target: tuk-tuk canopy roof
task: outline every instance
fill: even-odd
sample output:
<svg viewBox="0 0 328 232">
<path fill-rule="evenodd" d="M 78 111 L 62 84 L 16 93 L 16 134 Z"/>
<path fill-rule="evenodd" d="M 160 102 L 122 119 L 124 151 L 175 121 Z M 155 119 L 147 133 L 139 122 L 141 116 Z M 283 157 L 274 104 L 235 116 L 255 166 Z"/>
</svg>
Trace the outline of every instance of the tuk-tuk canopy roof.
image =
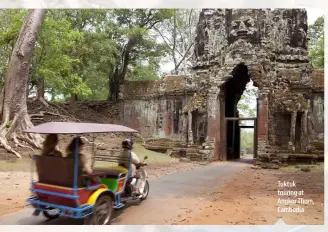
<svg viewBox="0 0 328 232">
<path fill-rule="evenodd" d="M 78 134 L 99 133 L 122 132 L 131 133 L 135 133 L 139 132 L 135 130 L 125 126 L 113 124 L 108 124 L 88 123 L 84 123 L 64 122 L 51 122 L 42 124 L 39 125 L 31 128 L 25 131 L 27 133 L 50 134 Z"/>
</svg>

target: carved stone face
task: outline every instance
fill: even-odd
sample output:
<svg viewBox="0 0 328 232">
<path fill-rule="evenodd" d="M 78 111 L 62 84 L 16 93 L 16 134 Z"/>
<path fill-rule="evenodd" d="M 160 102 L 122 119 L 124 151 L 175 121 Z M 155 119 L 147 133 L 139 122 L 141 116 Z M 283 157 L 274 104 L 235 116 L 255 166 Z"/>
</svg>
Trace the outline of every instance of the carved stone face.
<svg viewBox="0 0 328 232">
<path fill-rule="evenodd" d="M 305 30 L 300 26 L 296 26 L 296 27 L 291 38 L 291 43 L 290 43 L 292 47 L 299 47 L 306 48 L 307 38 L 307 36 Z"/>
<path fill-rule="evenodd" d="M 258 35 L 257 24 L 254 19 L 253 15 L 250 15 L 245 12 L 232 12 L 231 17 L 231 21 L 229 31 L 229 44 L 231 44 L 239 40 L 244 40 L 252 43 L 256 42 L 257 37 Z"/>
</svg>

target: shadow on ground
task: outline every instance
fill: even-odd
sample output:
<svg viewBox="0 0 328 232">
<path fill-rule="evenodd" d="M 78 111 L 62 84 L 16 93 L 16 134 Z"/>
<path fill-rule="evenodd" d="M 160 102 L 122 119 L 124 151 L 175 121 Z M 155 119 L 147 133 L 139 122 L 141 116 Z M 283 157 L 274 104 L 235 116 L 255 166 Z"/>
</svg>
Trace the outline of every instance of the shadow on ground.
<svg viewBox="0 0 328 232">
<path fill-rule="evenodd" d="M 82 219 L 72 219 L 61 217 L 63 218 L 52 219 L 50 220 L 45 218 L 41 225 L 82 225 L 84 224 L 84 220 Z M 121 220 L 120 216 L 126 209 L 132 206 L 137 206 L 142 202 L 139 200 L 135 200 L 133 201 L 129 201 L 126 205 L 126 206 L 121 209 L 115 210 L 114 210 L 111 221 L 111 224 L 115 224 L 120 222 Z M 24 225 L 28 225 L 29 224 L 28 222 L 29 218 L 25 218 L 27 219 L 21 219 L 19 223 Z M 42 215 L 39 216 L 42 217 Z M 26 221 L 26 222 L 23 221 L 27 220 Z"/>
</svg>

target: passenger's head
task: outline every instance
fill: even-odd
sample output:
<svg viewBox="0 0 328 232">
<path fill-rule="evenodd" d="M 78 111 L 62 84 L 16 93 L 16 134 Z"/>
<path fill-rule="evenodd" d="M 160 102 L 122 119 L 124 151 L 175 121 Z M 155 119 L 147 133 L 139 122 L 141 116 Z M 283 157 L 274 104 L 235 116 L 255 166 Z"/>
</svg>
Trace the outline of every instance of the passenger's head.
<svg viewBox="0 0 328 232">
<path fill-rule="evenodd" d="M 51 152 L 54 151 L 58 143 L 58 136 L 55 134 L 51 134 L 47 135 L 43 143 L 43 152 L 42 150 L 43 155 L 47 155 Z"/>
<path fill-rule="evenodd" d="M 84 143 L 81 139 L 80 137 L 75 137 L 68 146 L 66 150 L 68 154 L 69 153 L 74 153 L 75 151 L 76 145 L 78 142 L 78 152 L 80 152 L 82 150 Z"/>
<path fill-rule="evenodd" d="M 122 141 L 122 148 L 125 149 L 132 150 L 133 146 L 133 142 L 132 139 L 126 139 Z"/>
</svg>

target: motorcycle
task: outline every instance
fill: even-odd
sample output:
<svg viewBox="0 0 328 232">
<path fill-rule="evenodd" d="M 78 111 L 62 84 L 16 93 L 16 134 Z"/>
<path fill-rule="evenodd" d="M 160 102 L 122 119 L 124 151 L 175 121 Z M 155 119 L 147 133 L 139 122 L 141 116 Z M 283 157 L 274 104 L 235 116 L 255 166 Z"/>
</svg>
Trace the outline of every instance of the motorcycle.
<svg viewBox="0 0 328 232">
<path fill-rule="evenodd" d="M 135 200 L 140 199 L 141 201 L 145 200 L 148 196 L 149 192 L 149 183 L 147 179 L 147 173 L 143 166 L 139 166 L 136 168 L 138 173 L 140 174 L 140 178 L 131 177 L 129 181 L 127 182 L 124 193 L 122 194 L 121 199 L 122 203 L 125 203 L 130 200 Z M 140 185 L 140 190 L 141 188 L 142 192 L 139 196 L 136 192 L 136 189 L 138 181 L 143 181 Z M 145 162 L 148 158 L 148 156 L 145 156 L 142 162 Z"/>
</svg>

